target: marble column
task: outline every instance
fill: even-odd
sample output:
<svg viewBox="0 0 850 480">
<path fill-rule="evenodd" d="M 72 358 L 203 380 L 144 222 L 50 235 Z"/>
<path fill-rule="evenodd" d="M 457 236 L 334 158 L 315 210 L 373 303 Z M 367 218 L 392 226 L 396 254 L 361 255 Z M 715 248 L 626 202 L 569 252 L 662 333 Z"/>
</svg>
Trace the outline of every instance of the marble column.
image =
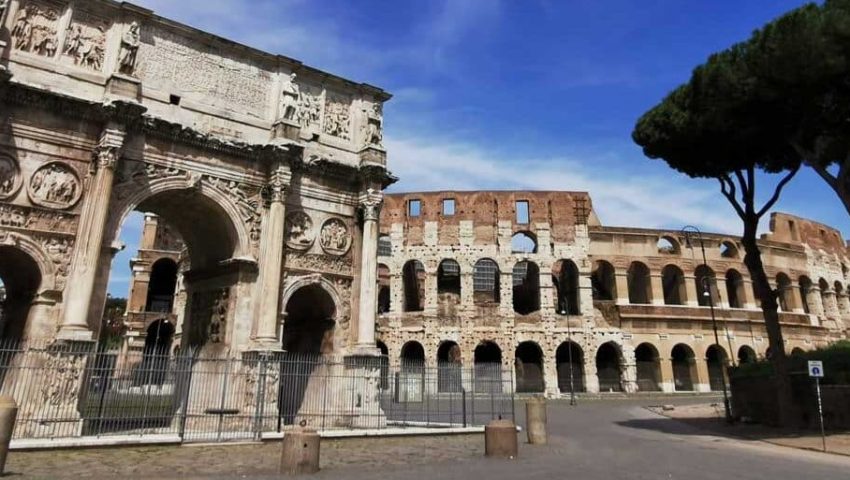
<svg viewBox="0 0 850 480">
<path fill-rule="evenodd" d="M 271 173 L 268 186 L 269 192 L 269 210 L 262 232 L 262 237 L 260 277 L 260 302 L 258 312 L 258 321 L 255 340 L 262 348 L 281 348 L 278 341 L 279 306 L 285 242 L 284 237 L 286 211 L 285 206 L 286 194 L 291 178 L 291 173 L 286 165 L 281 163 L 276 166 Z"/>
<path fill-rule="evenodd" d="M 651 298 L 651 304 L 656 305 L 665 305 L 665 299 L 663 285 L 663 279 L 661 274 L 650 274 L 650 283 L 652 295 Z"/>
<path fill-rule="evenodd" d="M 375 338 L 376 308 L 378 223 L 383 197 L 380 191 L 369 189 L 360 197 L 360 206 L 363 220 L 362 231 L 360 284 L 359 297 L 357 350 L 361 353 L 372 353 L 377 352 Z"/>
<path fill-rule="evenodd" d="M 625 272 L 618 272 L 615 274 L 616 290 L 616 303 L 619 305 L 626 305 L 630 303 L 629 296 L 628 274 Z"/>
<path fill-rule="evenodd" d="M 70 271 L 64 296 L 65 306 L 57 338 L 63 340 L 78 340 L 89 341 L 94 339 L 94 334 L 89 327 L 87 320 L 96 280 L 104 235 L 104 229 L 109 209 L 115 166 L 124 142 L 125 132 L 111 125 L 105 129 L 95 150 L 92 165 L 93 172 L 80 218 L 77 235 L 70 266 Z"/>
</svg>

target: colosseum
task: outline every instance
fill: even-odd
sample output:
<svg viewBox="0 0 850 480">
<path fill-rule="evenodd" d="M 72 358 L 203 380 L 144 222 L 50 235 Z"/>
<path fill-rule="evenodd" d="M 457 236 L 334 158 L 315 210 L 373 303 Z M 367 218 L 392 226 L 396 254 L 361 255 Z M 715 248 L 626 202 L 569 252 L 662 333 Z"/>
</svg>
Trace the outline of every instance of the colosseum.
<svg viewBox="0 0 850 480">
<path fill-rule="evenodd" d="M 379 346 L 392 362 L 418 361 L 437 366 L 444 362 L 477 365 L 499 362 L 504 373 L 513 372 L 517 392 L 544 392 L 551 397 L 573 391 L 597 392 L 680 391 L 704 392 L 722 388 L 724 365 L 750 361 L 769 354 L 764 322 L 748 276 L 739 239 L 729 235 L 624 227 L 604 226 L 595 213 L 588 192 L 443 192 L 387 194 L 380 222 L 378 326 Z M 781 323 L 789 352 L 810 349 L 846 337 L 845 325 L 850 324 L 850 300 L 844 288 L 848 281 L 848 249 L 839 232 L 834 228 L 784 213 L 775 213 L 760 243 L 769 275 L 781 291 Z M 715 342 L 712 318 L 716 318 L 720 347 Z"/>
<path fill-rule="evenodd" d="M 767 356 L 769 348 L 762 315 L 745 267 L 738 237 L 704 232 L 602 226 L 587 192 L 448 191 L 387 194 L 380 218 L 377 278 L 377 344 L 394 369 L 433 367 L 442 377 L 433 388 L 446 391 L 489 388 L 495 375 L 505 378 L 519 392 L 544 393 L 551 397 L 574 392 L 706 392 L 722 389 L 724 367 Z M 761 245 L 769 276 L 781 290 L 781 323 L 789 353 L 815 348 L 846 337 L 845 325 L 850 325 L 850 300 L 844 286 L 848 281 L 848 250 L 839 232 L 834 228 L 784 213 L 774 213 Z M 174 240 L 175 232 L 154 215 L 147 215 L 139 253 L 133 263 L 134 277 L 128 306 L 129 334 L 144 338 L 149 319 L 171 310 L 181 243 Z M 480 381 L 451 376 L 467 365 Z M 713 317 L 716 321 L 720 346 L 715 342 Z M 181 325 L 178 315 L 170 314 L 176 324 Z"/>
</svg>

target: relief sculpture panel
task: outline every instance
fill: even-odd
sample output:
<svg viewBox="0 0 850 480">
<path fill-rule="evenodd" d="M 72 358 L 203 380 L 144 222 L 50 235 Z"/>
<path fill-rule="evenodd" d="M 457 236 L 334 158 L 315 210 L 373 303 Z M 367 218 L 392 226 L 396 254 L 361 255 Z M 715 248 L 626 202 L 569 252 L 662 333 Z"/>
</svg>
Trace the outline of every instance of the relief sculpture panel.
<svg viewBox="0 0 850 480">
<path fill-rule="evenodd" d="M 106 48 L 106 33 L 109 29 L 110 24 L 108 20 L 82 12 L 76 12 L 67 31 L 65 43 L 63 49 L 63 56 L 72 60 L 75 65 L 98 71 L 102 70 Z"/>
<path fill-rule="evenodd" d="M 288 247 L 297 250 L 307 250 L 313 245 L 315 237 L 315 233 L 313 229 L 313 222 L 309 215 L 302 211 L 296 211 L 288 214 L 286 218 L 286 243 Z"/>
<path fill-rule="evenodd" d="M 351 117 L 350 113 L 351 103 L 351 99 L 341 95 L 337 94 L 328 93 L 325 105 L 324 132 L 333 136 L 346 140 L 350 140 Z"/>
<path fill-rule="evenodd" d="M 12 157 L 0 153 L 0 200 L 6 200 L 12 198 L 17 192 L 21 185 L 21 179 L 20 170 L 17 163 Z"/>
<path fill-rule="evenodd" d="M 340 256 L 348 252 L 351 244 L 351 236 L 345 223 L 341 219 L 333 218 L 326 221 L 322 227 L 320 238 L 322 249 L 329 254 Z"/>
<path fill-rule="evenodd" d="M 80 197 L 82 192 L 80 179 L 72 167 L 62 162 L 50 162 L 37 169 L 30 179 L 28 186 L 28 194 L 32 202 L 38 205 L 50 208 L 63 209 L 69 208 L 76 204 Z"/>
<path fill-rule="evenodd" d="M 18 50 L 29 52 L 48 57 L 53 57 L 58 48 L 58 35 L 57 31 L 61 8 L 59 5 L 45 4 L 31 2 L 26 4 L 18 10 L 11 32 L 13 46 Z"/>
</svg>

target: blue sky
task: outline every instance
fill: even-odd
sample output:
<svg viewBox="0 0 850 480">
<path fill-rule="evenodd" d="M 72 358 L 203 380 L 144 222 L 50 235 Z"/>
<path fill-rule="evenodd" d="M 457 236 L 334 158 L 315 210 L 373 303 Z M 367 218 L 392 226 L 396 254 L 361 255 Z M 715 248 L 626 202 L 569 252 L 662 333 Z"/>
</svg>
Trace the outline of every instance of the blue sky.
<svg viewBox="0 0 850 480">
<path fill-rule="evenodd" d="M 663 162 L 647 160 L 629 138 L 636 119 L 678 84 L 687 80 L 691 70 L 711 53 L 747 37 L 753 29 L 804 2 L 785 0 L 632 0 L 522 0 L 332 1 L 304 0 L 136 0 L 158 14 L 267 51 L 283 54 L 348 78 L 381 86 L 396 96 L 385 107 L 386 136 L 390 167 L 401 179 L 393 191 L 449 189 L 553 189 L 589 191 L 604 225 L 678 228 L 691 222 L 707 230 L 740 234 L 740 222 L 720 194 L 715 181 L 690 179 L 668 169 Z M 840 228 L 846 237 L 850 232 L 847 213 L 828 186 L 806 169 L 791 184 L 776 209 L 812 218 Z M 117 257 L 110 287 L 112 295 L 127 295 L 128 264 L 141 223 L 137 215 L 129 220 L 123 238 L 129 247 Z M 771 179 L 765 179 L 764 195 Z"/>
</svg>

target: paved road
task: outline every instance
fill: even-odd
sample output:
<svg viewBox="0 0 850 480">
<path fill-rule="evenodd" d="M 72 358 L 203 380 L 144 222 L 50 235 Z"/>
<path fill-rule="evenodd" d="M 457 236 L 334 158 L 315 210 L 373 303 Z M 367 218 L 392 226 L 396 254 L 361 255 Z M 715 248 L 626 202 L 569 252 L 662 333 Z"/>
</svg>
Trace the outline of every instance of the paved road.
<svg viewBox="0 0 850 480">
<path fill-rule="evenodd" d="M 372 479 L 376 478 L 411 479 L 426 478 L 430 480 L 461 478 L 497 480 L 501 479 L 522 480 L 565 478 L 588 480 L 603 479 L 737 479 L 850 479 L 850 458 L 774 446 L 758 442 L 740 441 L 706 435 L 700 430 L 649 412 L 640 406 L 652 402 L 646 400 L 589 402 L 573 408 L 563 403 L 550 404 L 549 415 L 550 445 L 543 447 L 521 446 L 520 458 L 512 461 L 496 461 L 479 458 L 437 465 L 411 467 L 393 467 L 376 475 L 376 465 L 342 471 L 330 469 L 321 472 L 318 478 Z"/>
<path fill-rule="evenodd" d="M 631 479 L 699 480 L 704 479 L 850 479 L 850 458 L 776 446 L 754 441 L 742 441 L 712 436 L 685 424 L 648 412 L 643 405 L 673 403 L 670 399 L 657 400 L 643 399 L 584 401 L 576 408 L 562 402 L 549 403 L 550 445 L 535 448 L 521 441 L 519 458 L 514 460 L 492 460 L 483 458 L 483 438 L 479 435 L 447 437 L 406 437 L 322 442 L 323 471 L 311 478 L 364 480 L 387 479 L 423 479 L 432 480 L 461 478 L 474 480 Z M 279 456 L 279 444 L 269 443 L 263 445 L 162 447 L 24 452 L 11 453 L 7 470 L 19 479 L 40 478 L 121 478 L 125 480 L 143 478 L 272 479 Z M 676 404 L 701 402 L 705 399 L 676 399 Z"/>
</svg>

